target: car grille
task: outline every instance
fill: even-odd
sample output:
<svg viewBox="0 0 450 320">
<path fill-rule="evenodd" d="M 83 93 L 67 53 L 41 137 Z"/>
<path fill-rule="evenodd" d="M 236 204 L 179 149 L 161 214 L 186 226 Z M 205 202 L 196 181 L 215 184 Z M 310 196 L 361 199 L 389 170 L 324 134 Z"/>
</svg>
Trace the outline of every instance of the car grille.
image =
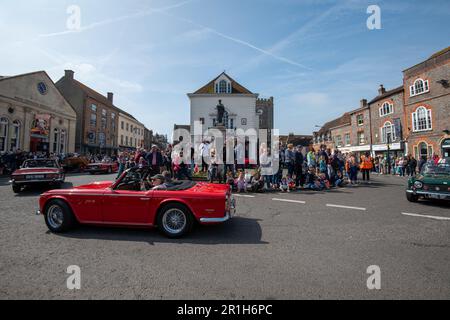
<svg viewBox="0 0 450 320">
<path fill-rule="evenodd" d="M 428 191 L 445 192 L 450 192 L 450 187 L 445 185 L 426 185 L 425 187 L 424 185 L 424 190 Z"/>
</svg>

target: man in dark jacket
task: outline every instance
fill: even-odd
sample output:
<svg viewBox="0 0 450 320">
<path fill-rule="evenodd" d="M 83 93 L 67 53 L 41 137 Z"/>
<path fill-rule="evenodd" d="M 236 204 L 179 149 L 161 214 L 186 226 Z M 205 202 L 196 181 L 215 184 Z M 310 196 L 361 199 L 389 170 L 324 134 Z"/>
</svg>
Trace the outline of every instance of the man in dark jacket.
<svg viewBox="0 0 450 320">
<path fill-rule="evenodd" d="M 411 157 L 411 158 L 408 164 L 409 165 L 410 175 L 410 176 L 414 176 L 416 175 L 417 161 L 414 157 Z"/>
<path fill-rule="evenodd" d="M 161 153 L 158 149 L 156 145 L 153 145 L 150 152 L 146 154 L 145 158 L 147 162 L 152 169 L 152 174 L 158 174 L 160 173 L 160 169 L 163 164 L 163 158 Z"/>
<path fill-rule="evenodd" d="M 295 154 L 295 165 L 294 170 L 296 178 L 295 180 L 296 184 L 296 187 L 303 186 L 304 184 L 303 169 L 304 161 L 304 157 L 302 151 L 303 147 L 299 145 L 296 149 Z"/>
</svg>

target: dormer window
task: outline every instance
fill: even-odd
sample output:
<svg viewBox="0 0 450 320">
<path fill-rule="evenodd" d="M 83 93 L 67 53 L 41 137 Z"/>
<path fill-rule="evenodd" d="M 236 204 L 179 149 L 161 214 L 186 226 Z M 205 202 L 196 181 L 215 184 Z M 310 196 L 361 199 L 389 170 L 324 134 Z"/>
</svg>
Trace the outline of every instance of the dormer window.
<svg viewBox="0 0 450 320">
<path fill-rule="evenodd" d="M 227 93 L 231 93 L 231 83 L 225 80 L 221 80 L 217 83 L 216 84 L 216 93 L 222 94 Z"/>
<path fill-rule="evenodd" d="M 420 79 L 415 80 L 415 81 L 411 87 L 410 85 L 410 95 L 411 97 L 414 96 L 429 92 L 429 82 L 428 80 L 424 80 L 419 78 Z"/>
</svg>

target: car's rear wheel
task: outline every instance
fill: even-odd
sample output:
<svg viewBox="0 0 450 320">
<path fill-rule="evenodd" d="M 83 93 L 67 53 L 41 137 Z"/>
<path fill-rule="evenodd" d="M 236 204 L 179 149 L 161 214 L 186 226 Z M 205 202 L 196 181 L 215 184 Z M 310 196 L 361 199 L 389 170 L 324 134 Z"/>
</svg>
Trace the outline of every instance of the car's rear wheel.
<svg viewBox="0 0 450 320">
<path fill-rule="evenodd" d="M 12 188 L 14 193 L 18 193 L 17 194 L 21 192 L 22 187 L 19 185 L 13 185 Z"/>
<path fill-rule="evenodd" d="M 418 200 L 418 196 L 411 193 L 406 193 L 407 200 L 411 202 L 417 202 Z"/>
<path fill-rule="evenodd" d="M 179 238 L 191 231 L 193 224 L 193 216 L 188 208 L 181 204 L 173 203 L 165 206 L 161 209 L 158 215 L 158 220 L 157 222 L 159 230 L 166 236 L 170 238 Z"/>
<path fill-rule="evenodd" d="M 46 206 L 44 212 L 44 216 L 46 224 L 50 231 L 56 233 L 61 233 L 66 231 L 73 227 L 76 223 L 76 220 L 70 208 L 67 203 L 61 200 L 57 199 L 55 200 L 51 200 Z"/>
</svg>

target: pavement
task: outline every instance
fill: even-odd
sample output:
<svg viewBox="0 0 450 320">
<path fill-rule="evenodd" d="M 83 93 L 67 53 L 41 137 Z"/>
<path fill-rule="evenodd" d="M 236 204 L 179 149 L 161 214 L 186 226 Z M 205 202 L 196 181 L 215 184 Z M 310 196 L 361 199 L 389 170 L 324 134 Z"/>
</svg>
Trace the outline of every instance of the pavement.
<svg viewBox="0 0 450 320">
<path fill-rule="evenodd" d="M 302 191 L 291 193 L 237 194 L 237 214 L 233 219 L 222 225 L 197 227 L 193 233 L 182 239 L 169 240 L 155 230 L 137 230 L 120 228 L 82 227 L 60 236 L 49 232 L 42 217 L 34 215 L 41 190 L 32 189 L 15 196 L 6 178 L 0 180 L 0 299 L 450 299 L 450 204 L 443 202 L 429 202 L 409 203 L 405 196 L 406 179 L 398 177 L 374 176 L 370 185 L 362 185 L 322 192 Z M 65 188 L 100 180 L 112 180 L 115 175 L 68 175 Z M 67 267 L 75 264 L 81 268 L 81 290 L 67 290 Z M 367 284 L 369 266 L 378 266 L 381 273 L 381 289 L 369 290 Z"/>
</svg>

